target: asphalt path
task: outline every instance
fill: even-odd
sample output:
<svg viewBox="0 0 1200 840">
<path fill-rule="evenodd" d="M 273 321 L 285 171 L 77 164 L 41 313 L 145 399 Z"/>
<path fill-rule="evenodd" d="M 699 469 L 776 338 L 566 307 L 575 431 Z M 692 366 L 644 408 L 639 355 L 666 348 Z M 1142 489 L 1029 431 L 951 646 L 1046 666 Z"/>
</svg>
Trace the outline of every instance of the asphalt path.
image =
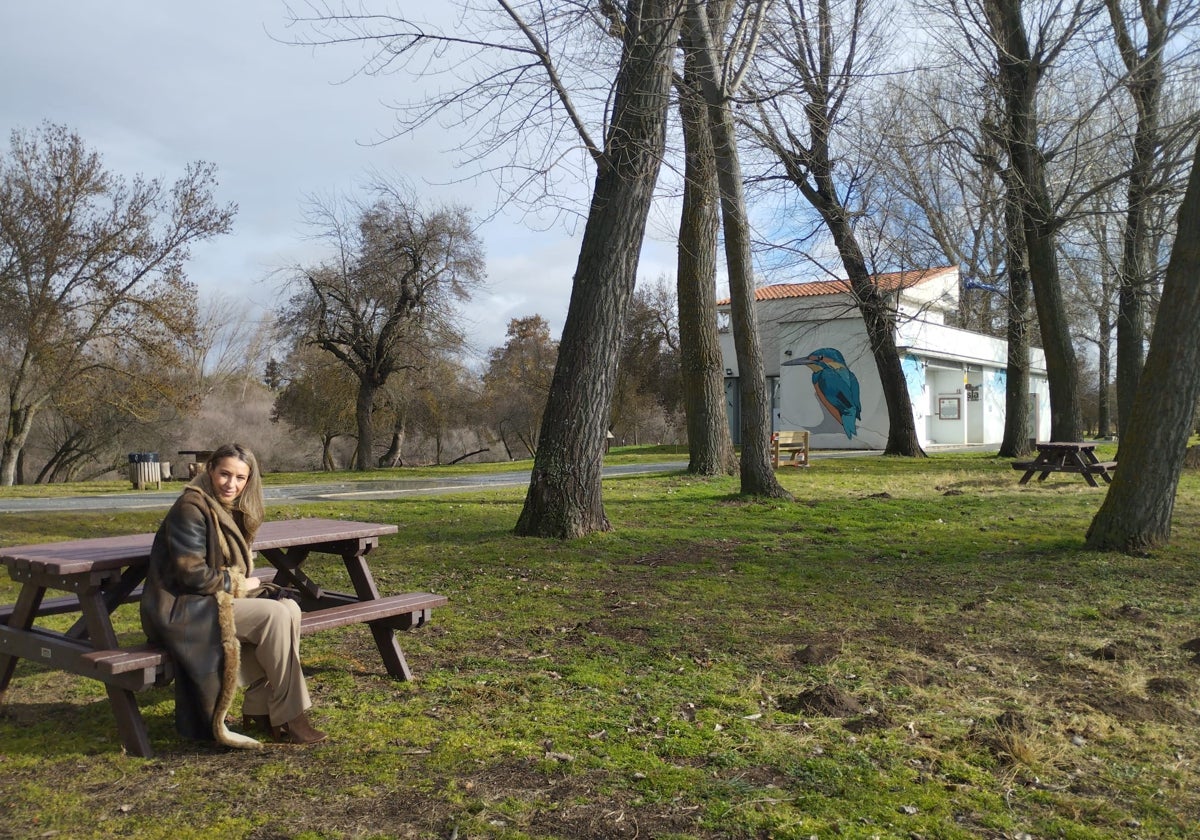
<svg viewBox="0 0 1200 840">
<path fill-rule="evenodd" d="M 379 500 L 446 493 L 454 493 L 528 484 L 531 475 L 527 470 L 497 473 L 439 478 L 389 479 L 369 479 L 330 483 L 270 486 L 264 487 L 265 503 L 312 503 L 334 501 Z M 0 499 L 0 513 L 15 513 L 108 510 L 148 510 L 169 508 L 181 492 L 183 484 L 179 482 L 165 482 L 163 490 L 129 492 L 53 498 L 22 498 Z M 604 467 L 603 478 L 653 473 L 672 472 L 686 469 L 686 461 Z"/>
<path fill-rule="evenodd" d="M 333 501 L 378 500 L 462 492 L 528 484 L 530 476 L 529 471 L 512 471 L 478 475 L 438 478 L 372 479 L 264 487 L 265 503 L 313 503 Z M 113 510 L 137 510 L 168 509 L 184 486 L 179 482 L 168 482 L 163 490 L 130 492 L 68 497 L 0 499 L 0 513 Z M 686 470 L 687 461 L 681 460 L 644 464 L 620 465 L 605 467 L 602 474 L 605 478 Z M 880 455 L 879 450 L 819 450 L 810 452 L 810 459 Z M 964 446 L 937 446 L 937 450 L 983 451 L 996 449 L 995 445 L 986 446 L 968 445 Z"/>
</svg>

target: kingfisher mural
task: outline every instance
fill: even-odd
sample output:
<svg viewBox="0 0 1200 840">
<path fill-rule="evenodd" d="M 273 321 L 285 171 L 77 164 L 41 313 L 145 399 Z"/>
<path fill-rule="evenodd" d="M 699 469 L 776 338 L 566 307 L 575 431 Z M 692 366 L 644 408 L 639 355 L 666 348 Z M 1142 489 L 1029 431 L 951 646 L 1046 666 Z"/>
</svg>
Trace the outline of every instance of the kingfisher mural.
<svg viewBox="0 0 1200 840">
<path fill-rule="evenodd" d="M 861 404 L 858 379 L 848 366 L 842 353 L 834 348 L 820 348 L 803 357 L 783 362 L 782 366 L 807 365 L 812 372 L 812 381 L 817 398 L 835 422 L 839 423 L 848 439 L 853 439 L 857 433 L 857 421 L 861 420 Z"/>
</svg>

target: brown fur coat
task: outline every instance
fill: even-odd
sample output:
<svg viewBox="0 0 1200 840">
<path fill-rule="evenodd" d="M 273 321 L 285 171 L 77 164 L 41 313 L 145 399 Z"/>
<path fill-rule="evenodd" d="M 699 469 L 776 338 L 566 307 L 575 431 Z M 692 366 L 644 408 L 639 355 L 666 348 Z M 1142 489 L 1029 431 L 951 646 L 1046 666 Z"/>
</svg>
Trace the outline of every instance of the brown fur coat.
<svg viewBox="0 0 1200 840">
<path fill-rule="evenodd" d="M 230 731 L 224 721 L 236 695 L 241 651 L 233 619 L 233 599 L 247 594 L 247 579 L 253 572 L 253 556 L 238 520 L 238 514 L 223 508 L 200 477 L 186 488 L 162 522 L 154 540 L 141 605 L 142 624 L 149 638 L 169 649 L 176 667 L 176 727 L 185 738 L 212 739 L 230 747 L 255 748 L 262 745 L 256 740 Z"/>
</svg>

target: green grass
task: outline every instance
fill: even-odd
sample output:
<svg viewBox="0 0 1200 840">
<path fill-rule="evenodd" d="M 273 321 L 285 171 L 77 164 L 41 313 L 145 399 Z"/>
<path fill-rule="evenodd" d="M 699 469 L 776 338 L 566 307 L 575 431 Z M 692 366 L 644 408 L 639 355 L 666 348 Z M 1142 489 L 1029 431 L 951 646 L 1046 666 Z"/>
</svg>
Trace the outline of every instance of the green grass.
<svg viewBox="0 0 1200 840">
<path fill-rule="evenodd" d="M 306 636 L 303 652 L 318 721 L 332 740 L 311 749 L 225 752 L 180 742 L 173 734 L 170 688 L 140 695 L 158 756 L 150 761 L 123 756 L 101 685 L 21 662 L 0 714 L 0 837 L 475 838 L 1012 838 L 1188 838 L 1200 819 L 1197 665 L 1182 644 L 1200 635 L 1194 604 L 1200 476 L 1185 473 L 1176 504 L 1173 545 L 1144 558 L 1084 551 L 1081 539 L 1105 492 L 1066 475 L 1021 488 L 1006 459 L 963 453 L 910 461 L 874 456 L 817 460 L 810 469 L 780 471 L 795 503 L 741 499 L 735 479 L 701 480 L 678 474 L 606 480 L 604 507 L 616 530 L 565 543 L 512 536 L 525 488 L 401 500 L 272 506 L 270 517 L 319 515 L 398 524 L 370 558 L 382 591 L 429 590 L 450 597 L 428 626 L 400 638 L 418 680 L 401 684 L 386 677 L 365 627 Z M 154 529 L 159 513 L 5 515 L 4 544 Z M 332 586 L 346 583 L 335 560 L 312 558 Z M 136 608 L 119 610 L 119 629 L 136 638 Z M 0 597 L 11 602 L 17 587 L 4 581 Z"/>
</svg>

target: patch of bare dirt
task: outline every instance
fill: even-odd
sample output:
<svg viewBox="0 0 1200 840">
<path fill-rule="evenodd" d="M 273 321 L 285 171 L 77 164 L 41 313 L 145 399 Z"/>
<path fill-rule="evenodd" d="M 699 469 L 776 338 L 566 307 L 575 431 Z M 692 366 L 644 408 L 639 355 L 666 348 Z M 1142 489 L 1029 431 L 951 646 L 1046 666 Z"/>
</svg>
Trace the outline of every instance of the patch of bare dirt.
<svg viewBox="0 0 1200 840">
<path fill-rule="evenodd" d="M 626 643 L 640 645 L 646 644 L 651 638 L 650 629 L 643 627 L 624 625 L 617 621 L 601 618 L 593 618 L 581 623 L 571 630 L 568 636 L 578 636 L 585 633 L 595 635 L 602 636 Z"/>
<path fill-rule="evenodd" d="M 1133 605 L 1125 604 L 1110 613 L 1113 618 L 1126 620 L 1138 624 L 1143 624 L 1153 626 L 1154 622 L 1152 616 L 1143 610 Z"/>
<path fill-rule="evenodd" d="M 1146 689 L 1148 693 L 1165 696 L 1184 697 L 1192 691 L 1192 684 L 1186 680 L 1174 677 L 1155 677 L 1147 681 Z"/>
<path fill-rule="evenodd" d="M 721 835 L 699 833 L 699 812 L 697 808 L 670 803 L 634 804 L 632 794 L 614 793 L 604 774 L 587 773 L 583 774 L 546 775 L 528 762 L 518 760 L 502 765 L 496 765 L 456 780 L 456 784 L 482 802 L 500 802 L 506 799 L 522 801 L 537 806 L 526 823 L 510 826 L 534 836 L 570 837 L 574 840 L 605 840 L 609 838 L 644 838 L 675 834 L 718 839 Z M 497 813 L 489 818 L 500 824 L 506 819 Z M 448 825 L 445 836 L 450 836 L 454 827 Z"/>
<path fill-rule="evenodd" d="M 1197 724 L 1197 715 L 1190 710 L 1182 708 L 1160 696 L 1141 697 L 1133 694 L 1112 689 L 1099 689 L 1084 696 L 1077 696 L 1073 698 L 1098 711 L 1126 722 L 1153 722 L 1171 724 Z"/>
<path fill-rule="evenodd" d="M 832 685 L 825 685 L 808 690 L 797 695 L 781 695 L 778 700 L 779 710 L 792 714 L 805 714 L 837 718 L 848 718 L 860 715 L 864 712 L 864 708 L 860 702 L 851 695 Z"/>
<path fill-rule="evenodd" d="M 1105 644 L 1091 653 L 1091 658 L 1101 661 L 1114 661 L 1121 662 L 1128 661 L 1134 658 L 1136 651 L 1135 647 L 1132 643 L 1118 641 Z"/>
<path fill-rule="evenodd" d="M 694 569 L 699 561 L 704 560 L 726 569 L 732 566 L 736 558 L 738 543 L 728 540 L 693 543 L 685 546 L 670 547 L 660 551 L 641 555 L 618 564 L 640 566 L 651 568 L 679 566 Z"/>
<path fill-rule="evenodd" d="M 809 644 L 805 644 L 795 650 L 792 655 L 792 662 L 798 665 L 814 665 L 819 666 L 831 664 L 840 656 L 842 647 L 840 642 L 822 643 L 815 642 Z"/>
</svg>

